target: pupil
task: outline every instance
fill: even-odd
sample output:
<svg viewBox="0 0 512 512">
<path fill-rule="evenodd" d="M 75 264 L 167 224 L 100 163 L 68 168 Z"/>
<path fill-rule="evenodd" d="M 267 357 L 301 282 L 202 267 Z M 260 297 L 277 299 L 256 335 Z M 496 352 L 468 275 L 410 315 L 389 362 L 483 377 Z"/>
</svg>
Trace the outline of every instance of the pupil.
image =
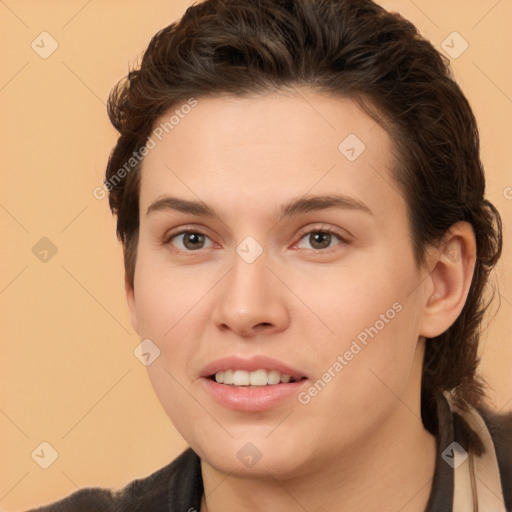
<svg viewBox="0 0 512 512">
<path fill-rule="evenodd" d="M 328 247 L 330 243 L 331 239 L 331 235 L 329 233 L 315 232 L 317 233 L 312 233 L 310 236 L 310 242 L 313 247 L 317 249 L 324 248 Z M 315 245 L 319 245 L 319 247 L 317 246 Z"/>
<path fill-rule="evenodd" d="M 198 233 L 190 233 L 185 236 L 184 241 L 184 245 L 189 249 L 196 249 L 198 248 L 198 244 L 204 243 L 204 236 Z"/>
</svg>

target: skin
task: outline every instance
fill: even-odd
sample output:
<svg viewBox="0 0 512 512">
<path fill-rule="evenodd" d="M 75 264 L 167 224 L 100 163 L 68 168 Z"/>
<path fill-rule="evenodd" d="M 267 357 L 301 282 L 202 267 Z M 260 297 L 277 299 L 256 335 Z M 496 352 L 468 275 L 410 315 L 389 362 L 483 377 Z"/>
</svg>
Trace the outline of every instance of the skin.
<svg viewBox="0 0 512 512">
<path fill-rule="evenodd" d="M 277 92 L 259 96 L 198 98 L 198 104 L 146 157 L 142 169 L 140 199 L 140 229 L 134 287 L 127 283 L 127 296 L 133 325 L 140 337 L 152 339 L 162 353 L 147 369 L 160 403 L 180 433 L 201 458 L 205 492 L 201 512 L 241 508 L 246 511 L 423 511 L 428 500 L 435 464 L 436 441 L 423 427 L 420 417 L 420 378 L 425 339 L 442 333 L 457 319 L 467 297 L 475 260 L 475 242 L 471 225 L 462 222 L 453 226 L 444 245 L 428 248 L 427 264 L 420 269 L 415 264 L 409 232 L 406 202 L 389 174 L 393 163 L 393 143 L 387 133 L 350 100 L 331 97 L 306 89 L 292 93 Z M 222 407 L 204 390 L 199 375 L 206 364 L 225 355 L 268 355 L 302 371 L 316 381 L 349 349 L 352 341 L 398 301 L 403 309 L 305 406 L 294 397 L 265 412 L 239 412 Z M 280 206 L 302 196 L 342 194 L 364 203 L 372 212 L 343 208 L 327 208 L 277 220 Z M 211 218 L 167 209 L 147 210 L 154 202 L 168 196 L 207 203 L 221 218 Z M 367 149 L 351 162 L 337 148 L 351 132 L 364 142 Z M 252 264 L 237 255 L 236 246 L 251 235 L 264 250 Z M 249 441 L 261 452 L 261 459 L 250 468 L 241 463 L 236 453 Z M 347 242 L 333 236 L 323 249 L 309 232 L 332 229 Z M 193 240 L 168 236 L 185 229 L 206 234 L 206 238 Z"/>
</svg>

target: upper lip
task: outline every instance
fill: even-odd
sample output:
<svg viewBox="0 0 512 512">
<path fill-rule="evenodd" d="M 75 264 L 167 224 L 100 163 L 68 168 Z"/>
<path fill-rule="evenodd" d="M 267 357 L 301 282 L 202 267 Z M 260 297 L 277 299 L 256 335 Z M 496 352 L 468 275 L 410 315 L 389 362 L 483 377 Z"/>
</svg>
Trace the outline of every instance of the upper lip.
<svg viewBox="0 0 512 512">
<path fill-rule="evenodd" d="M 275 359 L 261 355 L 257 355 L 249 358 L 245 358 L 238 356 L 230 356 L 215 360 L 205 366 L 201 372 L 201 377 L 210 377 L 218 372 L 230 369 L 237 370 L 244 370 L 250 372 L 260 369 L 264 369 L 268 371 L 275 370 L 279 371 L 281 374 L 285 374 L 296 379 L 307 377 L 306 374 Z"/>
</svg>

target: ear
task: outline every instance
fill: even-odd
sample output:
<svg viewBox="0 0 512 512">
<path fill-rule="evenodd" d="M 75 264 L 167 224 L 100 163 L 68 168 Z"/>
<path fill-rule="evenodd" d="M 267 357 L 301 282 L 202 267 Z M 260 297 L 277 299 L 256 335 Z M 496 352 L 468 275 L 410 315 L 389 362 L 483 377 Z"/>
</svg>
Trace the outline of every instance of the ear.
<svg viewBox="0 0 512 512">
<path fill-rule="evenodd" d="M 430 271 L 428 277 L 425 281 L 423 302 L 424 306 L 420 327 L 420 335 L 430 338 L 440 335 L 444 332 L 453 324 L 460 314 L 464 306 L 470 287 L 474 271 L 476 259 L 476 243 L 472 225 L 467 222 L 461 221 L 452 226 L 443 238 L 440 246 L 429 252 L 427 264 Z"/>
<path fill-rule="evenodd" d="M 125 289 L 128 307 L 129 309 L 131 320 L 132 325 L 135 331 L 139 334 L 138 327 L 135 298 L 134 293 L 134 286 L 130 283 L 128 278 L 125 273 Z"/>
</svg>

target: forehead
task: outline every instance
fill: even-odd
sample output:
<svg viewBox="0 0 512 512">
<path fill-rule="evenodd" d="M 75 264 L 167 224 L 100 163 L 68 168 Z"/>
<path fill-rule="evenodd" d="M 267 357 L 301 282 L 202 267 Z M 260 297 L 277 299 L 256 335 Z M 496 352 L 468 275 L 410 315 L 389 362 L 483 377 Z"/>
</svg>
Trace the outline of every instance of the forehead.
<svg viewBox="0 0 512 512">
<path fill-rule="evenodd" d="M 143 161 L 141 185 L 141 212 L 145 211 L 149 205 L 164 194 L 178 195 L 185 198 L 213 201 L 220 208 L 230 205 L 250 208 L 250 204 L 280 204 L 288 198 L 309 193 L 325 194 L 331 192 L 339 192 L 363 201 L 373 203 L 382 210 L 404 206 L 402 198 L 389 172 L 394 163 L 393 144 L 387 132 L 361 109 L 355 101 L 305 90 L 292 93 L 276 92 L 258 96 L 225 96 L 198 98 L 196 107 L 184 109 L 176 124 L 164 124 L 180 106 L 176 106 L 156 123 L 155 128 L 168 126 L 157 136 L 151 135 L 154 145 Z"/>
</svg>

